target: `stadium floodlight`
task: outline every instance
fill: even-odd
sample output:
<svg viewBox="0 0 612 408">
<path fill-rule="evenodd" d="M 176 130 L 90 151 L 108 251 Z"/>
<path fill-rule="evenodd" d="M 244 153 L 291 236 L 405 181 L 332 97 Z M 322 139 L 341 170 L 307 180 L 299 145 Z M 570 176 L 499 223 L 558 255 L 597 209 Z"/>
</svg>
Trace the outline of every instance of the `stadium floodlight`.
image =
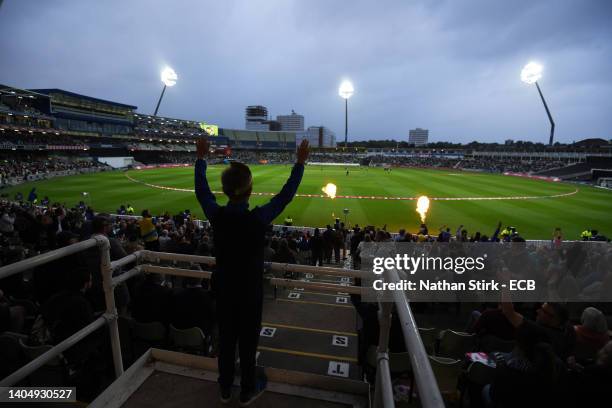
<svg viewBox="0 0 612 408">
<path fill-rule="evenodd" d="M 347 148 L 348 134 L 348 99 L 352 96 L 354 92 L 354 88 L 351 82 L 345 79 L 341 84 L 338 91 L 339 95 L 345 100 L 345 148 Z"/>
<path fill-rule="evenodd" d="M 171 67 L 166 67 L 161 73 L 161 80 L 164 85 L 153 116 L 157 116 L 158 110 L 166 89 L 166 87 L 171 87 L 175 85 L 177 81 L 178 77 L 175 71 Z"/>
<path fill-rule="evenodd" d="M 544 106 L 551 126 L 549 141 L 549 145 L 553 144 L 555 124 L 547 104 L 541 90 L 539 85 L 538 80 L 542 78 L 542 73 L 543 69 L 541 65 L 534 62 L 530 62 L 524 66 L 521 72 L 521 80 L 528 84 L 535 84 Z"/>
</svg>

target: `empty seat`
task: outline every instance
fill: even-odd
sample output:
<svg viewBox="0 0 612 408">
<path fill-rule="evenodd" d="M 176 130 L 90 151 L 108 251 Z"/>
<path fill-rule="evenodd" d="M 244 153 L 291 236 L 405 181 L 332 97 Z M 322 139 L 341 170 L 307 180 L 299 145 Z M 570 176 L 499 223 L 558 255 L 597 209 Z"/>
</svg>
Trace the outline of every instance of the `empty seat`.
<svg viewBox="0 0 612 408">
<path fill-rule="evenodd" d="M 435 345 L 438 337 L 438 333 L 437 329 L 433 328 L 419 328 L 419 333 L 423 344 L 425 349 L 428 354 L 433 355 L 435 350 Z"/>
<path fill-rule="evenodd" d="M 392 374 L 397 374 L 397 375 L 411 372 L 411 366 L 409 354 L 408 352 L 393 353 L 389 352 L 388 354 L 389 358 L 389 369 Z M 377 346 L 369 346 L 367 354 L 367 365 L 376 370 L 377 368 Z"/>
<path fill-rule="evenodd" d="M 475 345 L 475 335 L 451 330 L 445 330 L 440 333 L 440 336 L 438 350 L 436 354 L 438 356 L 450 358 L 461 359 L 465 358 L 465 353 L 474 351 Z"/>
<path fill-rule="evenodd" d="M 441 393 L 445 399 L 452 400 L 454 401 L 457 397 L 457 393 L 458 381 L 463 363 L 461 360 L 452 359 L 443 357 L 429 356 L 430 363 Z"/>
<path fill-rule="evenodd" d="M 190 352 L 200 354 L 208 354 L 209 350 L 208 349 L 209 342 L 207 338 L 199 327 L 193 327 L 186 329 L 178 329 L 171 325 L 170 324 L 169 337 L 170 342 L 177 350 Z"/>
</svg>

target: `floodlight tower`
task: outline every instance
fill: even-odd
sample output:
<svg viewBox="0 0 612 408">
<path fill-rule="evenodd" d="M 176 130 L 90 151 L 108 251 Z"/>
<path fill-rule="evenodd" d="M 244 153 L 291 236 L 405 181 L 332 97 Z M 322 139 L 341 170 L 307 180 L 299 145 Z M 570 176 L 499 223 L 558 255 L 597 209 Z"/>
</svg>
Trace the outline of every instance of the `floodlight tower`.
<svg viewBox="0 0 612 408">
<path fill-rule="evenodd" d="M 165 92 L 166 87 L 171 87 L 175 85 L 177 81 L 178 77 L 174 70 L 170 67 L 166 67 L 161 73 L 161 80 L 164 84 L 160 97 L 158 101 L 155 109 L 154 116 L 156 116 L 161 102 Z"/>
<path fill-rule="evenodd" d="M 541 65 L 534 62 L 530 62 L 525 66 L 521 72 L 521 80 L 527 84 L 531 84 L 535 83 L 536 87 L 538 91 L 544 106 L 550 122 L 551 126 L 550 134 L 549 143 L 552 147 L 553 142 L 555 125 L 551 114 L 537 81 L 542 77 L 542 71 L 543 69 Z"/>
<path fill-rule="evenodd" d="M 345 101 L 345 149 L 347 148 L 348 134 L 348 99 L 354 94 L 354 89 L 352 84 L 349 80 L 344 80 L 341 84 L 339 88 L 339 94 Z"/>
</svg>

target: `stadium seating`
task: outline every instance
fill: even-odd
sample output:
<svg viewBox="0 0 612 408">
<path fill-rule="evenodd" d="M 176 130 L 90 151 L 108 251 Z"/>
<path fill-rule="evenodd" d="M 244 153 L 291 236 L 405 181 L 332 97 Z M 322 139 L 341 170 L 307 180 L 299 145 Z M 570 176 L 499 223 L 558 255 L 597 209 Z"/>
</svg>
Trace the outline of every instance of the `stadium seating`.
<svg viewBox="0 0 612 408">
<path fill-rule="evenodd" d="M 65 361 L 62 356 L 53 358 L 42 367 L 30 375 L 29 378 L 30 382 L 39 386 L 58 387 L 65 385 L 68 375 L 68 369 Z M 19 339 L 19 343 L 23 353 L 29 361 L 33 360 L 46 352 L 53 347 L 50 345 L 39 345 L 33 346 L 27 345 L 23 339 Z"/>
<path fill-rule="evenodd" d="M 463 363 L 461 360 L 436 356 L 429 356 L 430 363 L 438 384 L 441 394 L 450 401 L 455 401 L 457 398 L 457 393 L 459 377 L 460 376 Z"/>
<path fill-rule="evenodd" d="M 437 344 L 439 333 L 436 328 L 419 328 L 419 333 L 424 346 L 427 353 L 434 356 Z"/>
<path fill-rule="evenodd" d="M 206 337 L 199 327 L 194 327 L 186 329 L 177 329 L 170 323 L 169 330 L 169 339 L 170 343 L 176 350 L 188 352 L 197 354 L 208 355 L 210 350 L 210 339 Z"/>
<path fill-rule="evenodd" d="M 436 354 L 438 356 L 450 358 L 463 359 L 466 353 L 469 352 L 474 351 L 476 335 L 472 334 L 458 332 L 451 330 L 445 330 L 440 333 L 438 348 Z"/>
</svg>

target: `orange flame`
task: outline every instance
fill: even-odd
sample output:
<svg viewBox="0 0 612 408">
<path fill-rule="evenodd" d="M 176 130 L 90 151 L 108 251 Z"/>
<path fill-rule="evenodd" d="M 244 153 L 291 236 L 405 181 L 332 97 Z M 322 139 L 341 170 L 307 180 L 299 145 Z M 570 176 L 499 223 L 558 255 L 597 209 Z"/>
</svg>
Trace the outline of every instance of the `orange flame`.
<svg viewBox="0 0 612 408">
<path fill-rule="evenodd" d="M 420 196 L 417 201 L 417 205 L 416 212 L 420 213 L 421 223 L 425 223 L 427 211 L 428 211 L 430 202 L 429 198 L 426 196 Z"/>
<path fill-rule="evenodd" d="M 325 187 L 322 188 L 322 191 L 329 197 L 333 199 L 336 197 L 337 187 L 336 185 L 332 183 L 328 183 Z"/>
</svg>

